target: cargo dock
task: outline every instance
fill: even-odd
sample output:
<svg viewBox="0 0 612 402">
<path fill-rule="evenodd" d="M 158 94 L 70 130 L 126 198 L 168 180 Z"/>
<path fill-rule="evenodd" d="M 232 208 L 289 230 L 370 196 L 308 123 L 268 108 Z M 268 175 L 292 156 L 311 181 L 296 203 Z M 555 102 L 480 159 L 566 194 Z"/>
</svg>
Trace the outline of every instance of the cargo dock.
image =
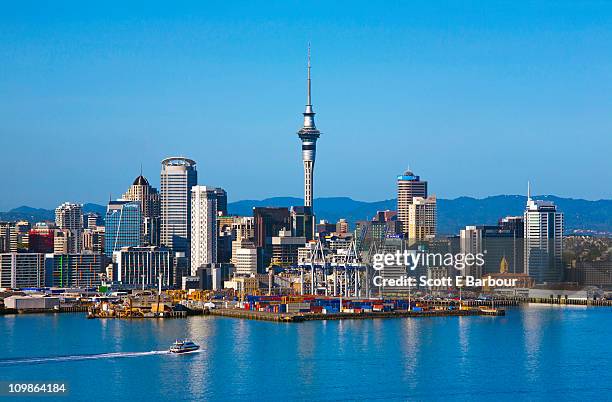
<svg viewBox="0 0 612 402">
<path fill-rule="evenodd" d="M 222 308 L 208 310 L 203 313 L 207 315 L 245 319 L 292 323 L 308 321 L 327 320 L 354 319 L 373 319 L 394 318 L 417 317 L 435 317 L 458 316 L 505 316 L 505 310 L 501 309 L 475 309 L 453 310 L 404 311 L 371 312 L 351 313 L 346 312 L 340 313 L 276 313 L 272 312 Z"/>
</svg>

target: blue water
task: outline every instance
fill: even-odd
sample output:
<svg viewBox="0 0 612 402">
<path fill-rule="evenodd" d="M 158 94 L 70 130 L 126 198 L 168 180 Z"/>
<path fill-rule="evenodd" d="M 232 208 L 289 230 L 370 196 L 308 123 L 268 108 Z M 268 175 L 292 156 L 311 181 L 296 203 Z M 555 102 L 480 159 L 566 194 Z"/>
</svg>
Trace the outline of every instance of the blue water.
<svg viewBox="0 0 612 402">
<path fill-rule="evenodd" d="M 508 309 L 506 317 L 461 317 L 326 321 L 286 324 L 213 317 L 157 320 L 87 320 L 83 314 L 0 316 L 0 381 L 66 382 L 70 393 L 57 400 L 152 400 L 246 400 L 250 401 L 299 400 L 548 400 L 603 400 L 612 398 L 612 309 L 608 308 L 537 306 Z M 204 346 L 201 351 L 187 355 L 169 355 L 164 352 L 175 339 L 187 337 Z"/>
</svg>

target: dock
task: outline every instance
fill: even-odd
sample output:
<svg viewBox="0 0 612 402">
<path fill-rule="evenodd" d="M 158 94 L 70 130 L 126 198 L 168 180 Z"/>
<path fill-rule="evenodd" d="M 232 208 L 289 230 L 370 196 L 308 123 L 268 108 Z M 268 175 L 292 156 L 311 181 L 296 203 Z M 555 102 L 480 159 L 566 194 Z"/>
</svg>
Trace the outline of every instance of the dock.
<svg viewBox="0 0 612 402">
<path fill-rule="evenodd" d="M 382 319 L 412 317 L 436 317 L 459 316 L 505 316 L 505 310 L 501 309 L 487 309 L 483 310 L 479 309 L 457 310 L 402 311 L 376 312 L 348 313 L 333 313 L 329 314 L 315 313 L 279 313 L 238 309 L 213 309 L 205 311 L 205 315 L 209 315 L 245 319 L 292 323 L 308 321 L 333 320 L 350 319 Z"/>
</svg>

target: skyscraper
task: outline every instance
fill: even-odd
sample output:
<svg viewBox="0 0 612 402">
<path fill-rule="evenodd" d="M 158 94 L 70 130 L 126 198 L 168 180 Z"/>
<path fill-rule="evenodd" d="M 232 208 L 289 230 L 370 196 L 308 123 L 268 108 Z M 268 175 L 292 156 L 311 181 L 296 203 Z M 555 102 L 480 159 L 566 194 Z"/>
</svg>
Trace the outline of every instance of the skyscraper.
<svg viewBox="0 0 612 402">
<path fill-rule="evenodd" d="M 291 225 L 291 219 L 289 209 L 282 207 L 254 207 L 253 212 L 255 228 L 255 235 L 254 240 L 255 246 L 260 254 L 258 261 L 261 269 L 268 266 L 272 257 L 272 237 L 277 236 L 280 230 L 290 229 Z"/>
<path fill-rule="evenodd" d="M 214 191 L 216 196 L 217 202 L 217 213 L 223 216 L 226 216 L 228 212 L 227 209 L 227 192 L 222 188 L 215 188 Z"/>
<path fill-rule="evenodd" d="M 409 204 L 408 225 L 408 236 L 411 243 L 416 242 L 433 240 L 436 235 L 436 196 L 431 196 L 426 198 L 420 197 L 414 197 L 411 204 Z"/>
<path fill-rule="evenodd" d="M 528 198 L 524 218 L 524 234 L 525 238 L 524 251 L 524 263 L 526 272 L 538 283 L 549 282 L 558 282 L 563 280 L 563 268 L 562 263 L 564 218 L 563 214 L 559 212 L 553 202 L 549 201 L 533 200 L 528 190 Z"/>
<path fill-rule="evenodd" d="M 307 242 L 314 239 L 314 231 L 315 227 L 314 222 L 314 218 L 310 207 L 295 206 L 290 208 L 291 220 L 291 235 L 295 237 L 305 237 Z"/>
<path fill-rule="evenodd" d="M 141 205 L 139 201 L 117 200 L 119 201 L 110 201 L 108 205 L 105 221 L 105 255 L 112 257 L 114 251 L 118 251 L 123 247 L 134 247 L 142 245 L 141 231 L 142 225 Z"/>
<path fill-rule="evenodd" d="M 143 219 L 142 234 L 142 239 L 144 244 L 156 245 L 159 244 L 160 216 L 160 196 L 156 189 L 149 185 L 148 181 L 141 173 L 134 181 L 128 190 L 123 196 L 123 199 L 133 201 L 139 201 L 141 205 L 141 214 Z"/>
<path fill-rule="evenodd" d="M 68 230 L 70 233 L 70 238 L 68 246 L 68 253 L 80 253 L 82 248 L 83 219 L 82 206 L 83 205 L 66 202 L 56 208 L 55 213 L 55 219 L 57 227 L 60 229 Z"/>
<path fill-rule="evenodd" d="M 162 160 L 161 181 L 161 244 L 170 248 L 175 252 L 187 256 L 190 250 L 191 220 L 191 188 L 197 184 L 196 162 L 190 159 L 182 157 L 171 157 Z"/>
<path fill-rule="evenodd" d="M 298 135 L 302 142 L 302 154 L 304 169 L 304 206 L 312 208 L 313 192 L 313 181 L 316 152 L 316 142 L 320 135 L 320 131 L 316 128 L 314 119 L 315 113 L 312 108 L 311 95 L 311 79 L 310 72 L 311 68 L 310 61 L 310 46 L 308 52 L 307 75 L 307 102 L 305 112 L 303 113 L 304 119 L 303 127 L 298 131 Z"/>
<path fill-rule="evenodd" d="M 194 277 L 199 268 L 209 264 L 213 264 L 217 262 L 217 199 L 216 188 L 199 185 L 192 187 L 191 206 L 191 272 Z"/>
<path fill-rule="evenodd" d="M 412 171 L 408 170 L 397 177 L 397 205 L 398 221 L 400 221 L 402 226 L 402 231 L 406 236 L 409 231 L 408 223 L 409 217 L 409 207 L 413 202 L 414 197 L 418 197 L 427 198 L 427 181 L 421 181 L 419 176 L 415 175 Z"/>
</svg>

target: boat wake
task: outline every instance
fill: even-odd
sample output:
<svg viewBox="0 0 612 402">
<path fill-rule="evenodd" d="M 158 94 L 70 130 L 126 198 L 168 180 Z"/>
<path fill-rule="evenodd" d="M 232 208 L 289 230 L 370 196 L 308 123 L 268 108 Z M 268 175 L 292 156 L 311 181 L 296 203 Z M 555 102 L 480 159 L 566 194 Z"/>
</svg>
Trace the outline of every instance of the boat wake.
<svg viewBox="0 0 612 402">
<path fill-rule="evenodd" d="M 34 364 L 77 361 L 88 360 L 111 359 L 150 356 L 157 355 L 166 355 L 170 354 L 168 350 L 158 350 L 160 351 L 138 352 L 117 352 L 98 354 L 71 355 L 65 356 L 38 357 L 26 358 L 0 359 L 0 367 L 13 365 Z"/>
</svg>

